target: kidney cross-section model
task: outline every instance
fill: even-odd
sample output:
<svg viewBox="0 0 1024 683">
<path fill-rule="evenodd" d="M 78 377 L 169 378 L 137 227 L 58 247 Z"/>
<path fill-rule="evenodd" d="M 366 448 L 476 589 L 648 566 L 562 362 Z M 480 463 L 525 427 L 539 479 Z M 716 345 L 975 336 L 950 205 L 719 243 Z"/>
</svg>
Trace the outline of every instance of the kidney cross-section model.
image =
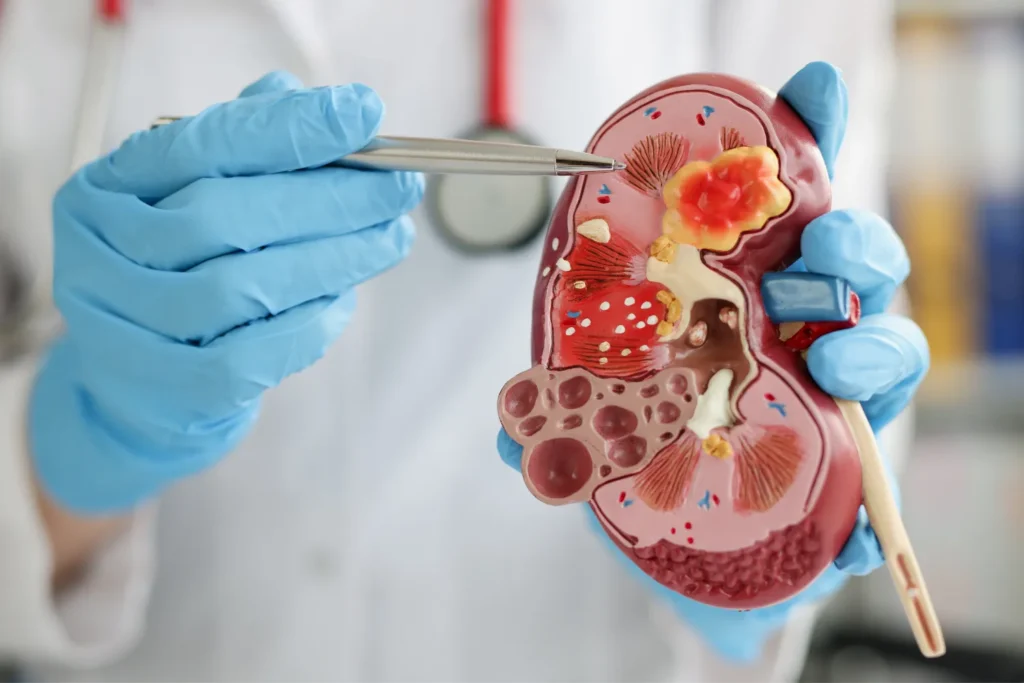
<svg viewBox="0 0 1024 683">
<path fill-rule="evenodd" d="M 765 311 L 759 285 L 764 274 L 786 268 L 799 256 L 800 235 L 807 222 L 830 209 L 830 187 L 824 163 L 810 132 L 783 100 L 754 84 L 724 75 L 702 74 L 671 79 L 639 94 L 607 119 L 586 150 L 625 161 L 628 167 L 621 173 L 576 177 L 567 184 L 549 226 L 534 299 L 533 367 L 510 380 L 499 393 L 499 415 L 506 432 L 523 447 L 522 471 L 526 485 L 537 498 L 552 505 L 587 502 L 613 542 L 650 577 L 681 594 L 711 605 L 745 610 L 778 602 L 803 589 L 834 560 L 852 530 L 861 500 L 861 472 L 856 445 L 835 401 L 815 385 L 799 352 L 786 346 Z"/>
</svg>

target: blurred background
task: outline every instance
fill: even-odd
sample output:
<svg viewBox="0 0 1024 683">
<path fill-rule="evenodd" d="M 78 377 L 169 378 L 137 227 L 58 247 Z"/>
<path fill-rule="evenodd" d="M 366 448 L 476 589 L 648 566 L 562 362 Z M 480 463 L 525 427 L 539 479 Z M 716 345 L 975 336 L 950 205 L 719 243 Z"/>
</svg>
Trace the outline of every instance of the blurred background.
<svg viewBox="0 0 1024 683">
<path fill-rule="evenodd" d="M 950 654 L 931 664 L 920 659 L 886 571 L 853 582 L 834 603 L 819 630 L 803 678 L 808 681 L 1023 681 L 1024 677 L 1024 453 L 1019 441 L 1024 431 L 1024 207 L 1024 0 L 904 0 L 898 2 L 896 99 L 891 120 L 890 204 L 893 219 L 907 245 L 914 268 L 908 283 L 913 315 L 927 334 L 932 351 L 933 368 L 921 392 L 917 410 L 918 434 L 902 483 L 903 515 L 933 597 L 946 634 Z"/>
</svg>

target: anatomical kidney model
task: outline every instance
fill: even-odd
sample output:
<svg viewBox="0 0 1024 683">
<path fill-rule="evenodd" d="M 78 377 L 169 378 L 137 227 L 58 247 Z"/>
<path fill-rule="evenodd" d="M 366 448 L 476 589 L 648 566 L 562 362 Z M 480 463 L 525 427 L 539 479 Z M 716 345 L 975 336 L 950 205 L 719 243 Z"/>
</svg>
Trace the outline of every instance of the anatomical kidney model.
<svg viewBox="0 0 1024 683">
<path fill-rule="evenodd" d="M 859 506 L 866 501 L 875 525 L 912 623 L 925 654 L 942 654 L 941 635 L 881 470 L 873 438 L 858 405 L 835 401 L 812 381 L 800 352 L 809 342 L 769 320 L 762 297 L 762 276 L 783 269 L 799 257 L 800 234 L 808 221 L 830 210 L 831 192 L 825 165 L 811 133 L 784 101 L 754 84 L 724 75 L 702 74 L 677 77 L 646 90 L 618 109 L 596 133 L 586 151 L 627 162 L 620 174 L 573 177 L 563 192 L 549 227 L 535 291 L 532 343 L 533 367 L 507 382 L 497 403 L 503 428 L 523 447 L 522 472 L 529 491 L 549 505 L 588 502 L 607 535 L 630 560 L 655 580 L 685 596 L 719 608 L 750 609 L 781 602 L 803 589 L 834 561 L 854 527 Z M 881 493 L 870 501 L 862 492 L 862 482 L 881 480 Z M 906 568 L 894 570 L 889 550 L 898 551 Z"/>
</svg>

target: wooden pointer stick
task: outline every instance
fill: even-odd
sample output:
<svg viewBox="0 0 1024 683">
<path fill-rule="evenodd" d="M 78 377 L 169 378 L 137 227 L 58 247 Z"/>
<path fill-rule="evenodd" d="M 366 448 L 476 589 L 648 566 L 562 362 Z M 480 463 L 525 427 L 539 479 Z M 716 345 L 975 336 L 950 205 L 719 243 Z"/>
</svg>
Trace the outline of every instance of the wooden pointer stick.
<svg viewBox="0 0 1024 683">
<path fill-rule="evenodd" d="M 890 573 L 921 652 L 927 657 L 937 657 L 946 653 L 943 635 L 885 472 L 885 467 L 871 426 L 859 402 L 835 399 L 851 431 L 861 459 L 863 499 L 871 524 L 879 541 Z M 807 351 L 815 339 L 832 331 L 854 327 L 860 319 L 860 300 L 848 283 L 838 278 L 812 273 L 783 272 L 766 274 L 761 285 L 764 300 L 771 303 L 770 318 L 778 324 L 780 338 L 789 349 L 799 352 L 805 361 Z"/>
<path fill-rule="evenodd" d="M 885 468 L 873 431 L 860 403 L 841 399 L 835 400 L 850 428 L 859 452 L 862 465 L 862 479 L 864 503 L 872 527 L 880 543 L 889 570 L 920 650 L 927 657 L 939 657 L 945 653 L 945 644 L 941 628 L 931 601 L 914 552 L 902 520 L 886 475 Z"/>
</svg>

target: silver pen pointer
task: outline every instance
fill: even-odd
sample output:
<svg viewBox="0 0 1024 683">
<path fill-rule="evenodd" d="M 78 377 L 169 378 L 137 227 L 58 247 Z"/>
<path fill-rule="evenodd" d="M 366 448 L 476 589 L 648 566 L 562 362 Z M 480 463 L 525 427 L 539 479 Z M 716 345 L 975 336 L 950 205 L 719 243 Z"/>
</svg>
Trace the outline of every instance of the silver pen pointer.
<svg viewBox="0 0 1024 683">
<path fill-rule="evenodd" d="M 510 143 L 449 139 L 383 136 L 377 136 L 367 147 L 339 159 L 330 165 L 377 170 L 410 171 L 435 174 L 535 175 L 562 176 L 613 172 L 626 168 L 625 164 L 612 158 L 554 148 Z M 172 123 L 180 117 L 161 117 L 153 123 L 152 128 Z"/>
</svg>

